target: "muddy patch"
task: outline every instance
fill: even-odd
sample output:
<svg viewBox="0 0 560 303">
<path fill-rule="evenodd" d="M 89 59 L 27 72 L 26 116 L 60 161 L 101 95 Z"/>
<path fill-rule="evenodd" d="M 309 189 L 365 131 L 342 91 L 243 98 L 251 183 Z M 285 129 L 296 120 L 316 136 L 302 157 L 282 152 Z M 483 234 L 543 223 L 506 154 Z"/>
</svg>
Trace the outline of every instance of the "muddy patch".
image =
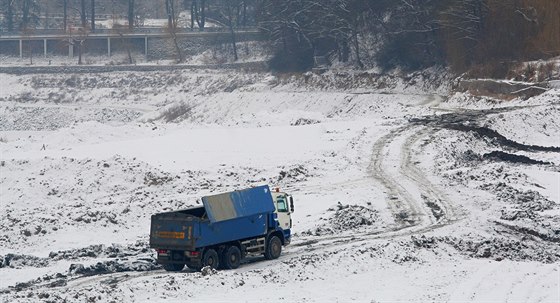
<svg viewBox="0 0 560 303">
<path fill-rule="evenodd" d="M 546 146 L 532 145 L 520 143 L 507 138 L 498 132 L 490 128 L 477 125 L 479 121 L 484 119 L 488 115 L 493 114 L 497 114 L 514 110 L 520 108 L 512 107 L 512 108 L 481 110 L 472 110 L 459 113 L 452 113 L 440 115 L 426 116 L 410 119 L 409 122 L 413 124 L 428 126 L 464 132 L 471 132 L 480 138 L 488 139 L 496 145 L 520 151 L 539 152 L 560 152 L 560 147 L 556 146 Z"/>
<path fill-rule="evenodd" d="M 521 155 L 517 155 L 500 151 L 494 151 L 484 154 L 481 158 L 493 161 L 502 161 L 506 162 L 526 164 L 535 165 L 549 165 L 552 163 L 543 161 L 537 160 L 532 159 L 526 156 Z"/>
<path fill-rule="evenodd" d="M 546 146 L 530 145 L 524 144 L 511 140 L 500 134 L 496 131 L 485 127 L 474 126 L 462 124 L 443 124 L 442 126 L 448 129 L 460 131 L 465 132 L 473 132 L 482 138 L 486 138 L 491 140 L 498 145 L 522 151 L 539 152 L 537 151 L 552 152 L 560 152 L 560 147 L 552 146 Z"/>
</svg>

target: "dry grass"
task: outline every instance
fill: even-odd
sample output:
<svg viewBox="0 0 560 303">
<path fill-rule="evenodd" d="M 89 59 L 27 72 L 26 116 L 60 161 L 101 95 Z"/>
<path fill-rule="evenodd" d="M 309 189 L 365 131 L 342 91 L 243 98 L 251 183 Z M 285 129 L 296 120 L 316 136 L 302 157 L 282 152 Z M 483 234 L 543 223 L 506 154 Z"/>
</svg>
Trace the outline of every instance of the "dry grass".
<svg viewBox="0 0 560 303">
<path fill-rule="evenodd" d="M 178 122 L 182 121 L 191 117 L 192 113 L 192 106 L 182 102 L 178 104 L 170 107 L 163 111 L 156 120 L 162 120 L 166 122 Z"/>
<path fill-rule="evenodd" d="M 559 77 L 559 66 L 553 61 L 539 61 L 537 62 L 529 62 L 525 63 L 517 62 L 512 62 L 490 63 L 473 66 L 467 73 L 467 77 L 473 79 L 482 79 L 486 78 L 499 79 L 509 79 L 517 81 L 533 82 L 536 83 L 556 79 Z"/>
</svg>

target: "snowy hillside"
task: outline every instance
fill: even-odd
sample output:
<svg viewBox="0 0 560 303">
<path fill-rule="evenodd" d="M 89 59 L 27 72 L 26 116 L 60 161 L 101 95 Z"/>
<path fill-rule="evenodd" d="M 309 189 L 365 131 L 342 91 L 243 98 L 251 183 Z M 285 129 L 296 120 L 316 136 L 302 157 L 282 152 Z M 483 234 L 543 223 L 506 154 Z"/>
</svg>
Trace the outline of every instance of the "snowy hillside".
<svg viewBox="0 0 560 303">
<path fill-rule="evenodd" d="M 131 302 L 135 301 L 200 302 L 284 302 L 488 301 L 560 302 L 560 90 L 554 89 L 526 101 L 496 102 L 448 92 L 449 82 L 440 71 L 401 77 L 331 72 L 321 75 L 285 76 L 229 71 L 186 70 L 159 72 L 129 72 L 86 74 L 40 74 L 20 76 L 0 74 L 0 199 L 0 302 Z M 169 273 L 154 262 L 155 252 L 147 247 L 151 214 L 196 205 L 202 196 L 264 184 L 278 186 L 295 197 L 294 238 L 278 260 L 251 259 L 237 270 Z"/>
</svg>

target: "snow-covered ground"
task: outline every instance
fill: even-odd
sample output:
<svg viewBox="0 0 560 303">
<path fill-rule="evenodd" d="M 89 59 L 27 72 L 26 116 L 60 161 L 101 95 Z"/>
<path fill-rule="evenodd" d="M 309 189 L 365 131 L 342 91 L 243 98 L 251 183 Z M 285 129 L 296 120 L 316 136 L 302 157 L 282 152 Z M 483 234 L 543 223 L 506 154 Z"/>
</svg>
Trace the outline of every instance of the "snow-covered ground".
<svg viewBox="0 0 560 303">
<path fill-rule="evenodd" d="M 526 101 L 496 102 L 448 92 L 449 82 L 439 72 L 398 77 L 364 73 L 334 72 L 289 77 L 230 71 L 185 70 L 164 72 L 129 72 L 85 74 L 0 75 L 0 201 L 3 211 L 0 215 L 0 302 L 64 301 L 75 302 L 169 301 L 328 302 L 444 301 L 459 302 L 560 302 L 560 90 L 554 89 Z M 277 261 L 251 259 L 237 270 L 167 273 L 154 262 L 155 253 L 147 247 L 150 214 L 196 205 L 202 196 L 262 184 L 281 187 L 295 196 L 294 239 Z"/>
</svg>

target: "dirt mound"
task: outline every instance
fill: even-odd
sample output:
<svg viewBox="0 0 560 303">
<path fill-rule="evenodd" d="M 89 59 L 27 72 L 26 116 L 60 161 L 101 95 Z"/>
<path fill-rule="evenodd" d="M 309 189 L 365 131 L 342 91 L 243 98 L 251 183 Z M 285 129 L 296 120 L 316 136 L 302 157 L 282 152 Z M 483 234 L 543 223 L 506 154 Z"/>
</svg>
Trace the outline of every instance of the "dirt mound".
<svg viewBox="0 0 560 303">
<path fill-rule="evenodd" d="M 33 267 L 43 267 L 47 266 L 49 262 L 49 258 L 42 258 L 34 256 L 27 255 L 13 254 L 7 254 L 4 256 L 0 256 L 0 268 L 6 267 L 13 268 L 18 268 L 30 266 Z"/>
<path fill-rule="evenodd" d="M 7 293 L 13 291 L 19 292 L 20 291 L 38 286 L 45 287 L 58 287 L 67 285 L 68 279 L 80 276 L 92 276 L 119 272 L 148 271 L 161 269 L 161 265 L 157 264 L 154 258 L 144 258 L 122 259 L 103 261 L 89 266 L 85 266 L 82 264 L 71 264 L 67 274 L 59 273 L 42 275 L 44 276 L 25 282 L 20 282 L 5 289 L 0 290 L 0 293 Z"/>
<path fill-rule="evenodd" d="M 92 258 L 124 258 L 144 255 L 145 258 L 149 255 L 150 251 L 148 244 L 144 241 L 139 241 L 135 243 L 127 245 L 113 244 L 109 246 L 101 245 L 93 245 L 83 248 L 62 251 L 50 252 L 48 258 L 43 258 L 30 255 L 11 254 L 7 254 L 4 256 L 0 256 L 0 268 L 7 267 L 11 268 L 34 267 L 47 267 L 50 263 L 61 260 L 72 260 Z"/>
<path fill-rule="evenodd" d="M 96 275 L 119 272 L 140 271 L 147 271 L 159 269 L 162 267 L 158 264 L 157 264 L 155 259 L 151 258 L 137 258 L 139 259 L 125 260 L 111 260 L 107 261 L 99 262 L 93 265 L 87 266 L 82 265 L 84 264 L 71 264 L 69 270 L 69 275 L 73 275 L 88 276 Z"/>
<path fill-rule="evenodd" d="M 534 261 L 548 263 L 558 262 L 560 259 L 560 248 L 556 245 L 549 245 L 546 243 L 541 243 L 536 241 L 499 238 L 495 237 L 489 238 L 475 237 L 469 239 L 454 237 L 431 237 L 423 235 L 421 236 L 411 236 L 411 240 L 416 247 L 431 250 L 442 245 L 449 245 L 459 252 L 474 258 L 485 258 L 492 259 L 499 261 L 506 259 L 514 261 Z"/>
<path fill-rule="evenodd" d="M 282 181 L 286 182 L 291 181 L 303 181 L 308 180 L 306 179 L 312 175 L 308 172 L 307 168 L 302 165 L 292 167 L 288 168 L 282 168 L 282 169 L 279 173 L 277 179 L 277 181 Z"/>
<path fill-rule="evenodd" d="M 49 258 L 53 260 L 73 260 L 86 257 L 95 258 L 103 257 L 108 258 L 122 258 L 150 252 L 149 247 L 147 242 L 141 241 L 135 242 L 137 243 L 127 245 L 113 244 L 109 246 L 101 245 L 92 245 L 84 248 L 61 251 L 53 252 L 49 253 Z"/>
<path fill-rule="evenodd" d="M 328 211 L 335 211 L 327 220 L 326 224 L 313 230 L 306 231 L 301 234 L 308 235 L 321 235 L 338 233 L 353 230 L 360 228 L 374 225 L 375 223 L 379 221 L 379 216 L 377 211 L 358 205 L 344 205 L 339 202 L 337 205 L 336 209 L 332 208 Z"/>
<path fill-rule="evenodd" d="M 481 189 L 495 193 L 499 200 L 506 203 L 515 205 L 513 209 L 524 213 L 530 218 L 534 218 L 533 212 L 553 209 L 556 203 L 550 200 L 538 192 L 533 190 L 528 190 L 524 191 L 515 188 L 502 182 L 499 182 L 494 184 L 491 183 L 480 186 Z M 509 218 L 510 221 L 516 218 Z M 505 217 L 502 219 L 509 219 Z"/>
<path fill-rule="evenodd" d="M 314 119 L 300 118 L 290 124 L 293 126 L 295 126 L 308 125 L 321 123 L 321 121 Z"/>
</svg>

